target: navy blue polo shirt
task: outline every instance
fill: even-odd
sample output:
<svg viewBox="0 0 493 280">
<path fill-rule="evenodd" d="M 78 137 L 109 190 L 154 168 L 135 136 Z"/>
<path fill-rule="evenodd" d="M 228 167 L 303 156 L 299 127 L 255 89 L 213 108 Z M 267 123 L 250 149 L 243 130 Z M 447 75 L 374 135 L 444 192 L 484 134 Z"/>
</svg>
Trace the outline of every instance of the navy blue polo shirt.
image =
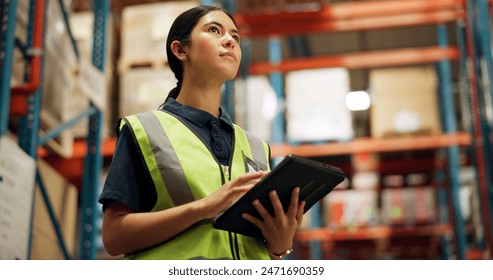
<svg viewBox="0 0 493 280">
<path fill-rule="evenodd" d="M 130 208 L 137 212 L 147 212 L 151 210 L 157 200 L 155 188 L 148 170 L 144 162 L 137 144 L 134 139 L 130 130 L 127 126 L 124 126 L 118 136 L 112 161 L 99 200 L 104 209 L 110 201 L 116 201 L 126 205 Z M 181 104 L 174 99 L 170 98 L 160 109 L 171 113 L 175 115 L 189 127 L 210 149 L 221 164 L 225 165 L 229 165 L 232 146 L 232 140 L 234 131 L 232 122 L 230 117 L 225 111 L 221 110 L 219 119 L 207 112 L 196 108 Z"/>
</svg>

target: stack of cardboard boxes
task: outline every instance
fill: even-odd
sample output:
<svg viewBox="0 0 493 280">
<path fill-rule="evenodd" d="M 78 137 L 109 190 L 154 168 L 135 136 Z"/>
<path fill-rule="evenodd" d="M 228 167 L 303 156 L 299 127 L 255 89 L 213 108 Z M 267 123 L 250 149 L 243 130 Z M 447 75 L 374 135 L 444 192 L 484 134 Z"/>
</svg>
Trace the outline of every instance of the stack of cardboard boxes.
<svg viewBox="0 0 493 280">
<path fill-rule="evenodd" d="M 76 258 L 77 249 L 78 207 L 78 189 L 48 164 L 39 159 L 38 164 L 39 171 L 43 179 L 47 194 L 59 228 L 68 253 L 70 258 Z M 46 203 L 42 195 L 39 187 L 36 187 L 35 194 L 34 209 L 32 229 L 31 259 L 35 260 L 39 259 L 52 260 L 66 259 L 60 245 L 60 240 L 57 236 L 53 222 L 50 217 Z"/>
<path fill-rule="evenodd" d="M 82 66 L 87 65 L 92 66 L 93 22 L 92 13 L 69 14 L 71 21 L 65 22 L 62 10 L 62 2 L 50 1 L 47 4 L 47 18 L 45 34 L 46 42 L 44 61 L 44 74 L 42 98 L 41 125 L 41 132 L 45 133 L 69 121 L 87 111 L 93 98 L 82 89 L 88 81 L 82 73 L 87 73 Z M 104 113 L 105 118 L 103 130 L 103 136 L 109 136 L 110 132 L 108 128 L 112 118 L 110 81 L 112 77 L 111 54 L 111 40 L 112 21 L 108 20 L 106 52 L 105 73 L 100 73 L 103 84 L 101 91 L 94 94 L 106 102 L 98 108 Z M 88 131 L 88 122 L 86 118 L 74 126 L 65 130 L 57 137 L 48 142 L 48 147 L 54 152 L 63 157 L 71 157 L 73 152 L 73 143 L 76 138 L 86 138 Z M 70 38 L 69 27 L 74 37 Z M 65 11 L 69 13 L 69 9 L 65 6 Z M 74 44 L 77 48 L 78 56 L 75 48 Z"/>
<path fill-rule="evenodd" d="M 126 6 L 122 11 L 121 24 L 121 52 L 118 64 L 119 74 L 119 117 L 157 109 L 164 101 L 170 90 L 176 86 L 176 79 L 167 64 L 166 47 L 166 41 L 171 24 L 180 13 L 199 4 L 199 1 L 170 1 L 168 2 Z"/>
</svg>

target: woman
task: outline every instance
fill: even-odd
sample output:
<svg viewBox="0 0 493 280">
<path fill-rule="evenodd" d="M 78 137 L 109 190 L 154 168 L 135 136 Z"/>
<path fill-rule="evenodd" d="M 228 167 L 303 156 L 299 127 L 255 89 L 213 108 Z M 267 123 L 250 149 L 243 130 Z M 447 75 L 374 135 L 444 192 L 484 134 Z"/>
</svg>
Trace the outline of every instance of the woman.
<svg viewBox="0 0 493 280">
<path fill-rule="evenodd" d="M 276 192 L 270 194 L 276 217 L 271 216 L 258 201 L 252 202 L 262 216 L 261 220 L 245 213 L 244 218 L 260 228 L 266 240 L 260 240 L 212 228 L 211 220 L 230 206 L 264 176 L 269 168 L 269 148 L 266 143 L 250 135 L 232 123 L 230 117 L 219 107 L 222 85 L 235 77 L 241 60 L 240 37 L 233 17 L 220 8 L 208 6 L 198 6 L 183 13 L 175 19 L 169 33 L 166 46 L 169 65 L 178 81 L 177 86 L 170 93 L 164 104 L 158 110 L 123 118 L 118 126 L 118 139 L 113 159 L 105 185 L 99 201 L 103 204 L 103 242 L 108 253 L 112 255 L 123 254 L 129 259 L 279 259 L 291 251 L 294 234 L 302 220 L 304 203 L 298 201 L 299 189 L 294 190 L 288 211 L 284 212 Z"/>
</svg>

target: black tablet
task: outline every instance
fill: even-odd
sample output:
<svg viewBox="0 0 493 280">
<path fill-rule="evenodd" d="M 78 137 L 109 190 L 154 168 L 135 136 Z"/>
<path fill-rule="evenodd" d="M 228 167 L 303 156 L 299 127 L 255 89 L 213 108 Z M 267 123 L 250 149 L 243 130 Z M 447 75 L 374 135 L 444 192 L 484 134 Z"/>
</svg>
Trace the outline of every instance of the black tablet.
<svg viewBox="0 0 493 280">
<path fill-rule="evenodd" d="M 256 209 L 252 204 L 254 199 L 258 199 L 269 212 L 274 216 L 274 211 L 268 194 L 272 190 L 276 190 L 286 212 L 288 209 L 293 189 L 298 186 L 300 187 L 300 200 L 306 201 L 304 212 L 308 211 L 312 206 L 326 195 L 345 179 L 344 173 L 339 168 L 317 161 L 294 155 L 288 155 L 268 174 L 240 199 L 224 212 L 216 217 L 213 224 L 215 228 L 237 233 L 260 239 L 264 239 L 260 230 L 253 224 L 240 216 L 244 213 L 248 213 L 256 217 L 261 218 Z"/>
</svg>

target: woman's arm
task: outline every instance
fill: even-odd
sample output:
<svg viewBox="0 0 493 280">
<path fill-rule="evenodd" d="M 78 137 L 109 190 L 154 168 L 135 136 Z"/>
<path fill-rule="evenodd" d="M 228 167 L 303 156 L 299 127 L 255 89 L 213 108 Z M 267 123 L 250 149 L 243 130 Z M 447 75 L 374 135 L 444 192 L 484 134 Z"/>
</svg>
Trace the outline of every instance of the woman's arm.
<svg viewBox="0 0 493 280">
<path fill-rule="evenodd" d="M 123 204 L 115 202 L 110 203 L 104 212 L 102 233 L 103 241 L 106 251 L 112 256 L 130 253 L 156 245 L 166 241 L 175 236 L 195 223 L 202 220 L 213 218 L 227 208 L 252 187 L 259 180 L 267 173 L 261 172 L 255 173 L 247 173 L 224 185 L 209 196 L 193 202 L 157 212 L 136 213 L 131 209 Z"/>
</svg>

